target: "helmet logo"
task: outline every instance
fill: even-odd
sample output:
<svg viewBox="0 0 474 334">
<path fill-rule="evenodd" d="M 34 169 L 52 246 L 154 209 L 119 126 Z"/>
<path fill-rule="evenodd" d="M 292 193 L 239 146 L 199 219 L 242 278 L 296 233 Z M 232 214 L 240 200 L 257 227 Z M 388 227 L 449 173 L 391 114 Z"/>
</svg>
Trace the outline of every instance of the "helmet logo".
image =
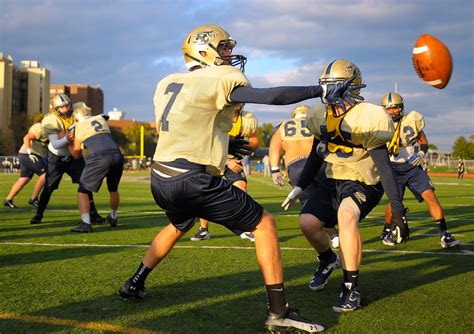
<svg viewBox="0 0 474 334">
<path fill-rule="evenodd" d="M 216 33 L 212 31 L 208 31 L 206 32 L 202 32 L 198 33 L 193 37 L 195 37 L 195 41 L 194 39 L 193 43 L 202 45 L 209 44 L 209 43 L 211 39 L 211 34 L 216 34 Z"/>
</svg>

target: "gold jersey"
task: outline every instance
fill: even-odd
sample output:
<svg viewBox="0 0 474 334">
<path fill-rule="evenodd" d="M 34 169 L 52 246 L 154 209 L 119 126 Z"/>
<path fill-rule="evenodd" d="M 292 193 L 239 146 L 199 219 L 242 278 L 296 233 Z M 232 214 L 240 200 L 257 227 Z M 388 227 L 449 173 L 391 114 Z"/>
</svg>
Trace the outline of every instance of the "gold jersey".
<svg viewBox="0 0 474 334">
<path fill-rule="evenodd" d="M 75 126 L 75 139 L 78 139 L 82 143 L 87 139 L 96 135 L 101 134 L 108 133 L 112 133 L 106 121 L 101 115 L 97 116 L 90 117 L 86 119 L 81 122 L 77 122 Z"/>
<path fill-rule="evenodd" d="M 379 183 L 380 179 L 373 161 L 367 151 L 384 145 L 391 140 L 394 132 L 394 124 L 390 117 L 381 106 L 368 103 L 358 103 L 342 116 L 334 116 L 331 106 L 322 109 L 320 105 L 315 105 L 307 116 L 307 126 L 317 139 L 321 140 L 317 148 L 318 155 L 322 157 L 327 163 L 326 176 L 334 179 L 359 181 L 371 186 Z"/>
<path fill-rule="evenodd" d="M 46 157 L 47 152 L 47 148 L 48 138 L 43 132 L 42 130 L 41 123 L 36 123 L 32 125 L 28 131 L 28 133 L 32 133 L 36 136 L 36 140 L 31 140 L 30 144 L 32 152 L 43 157 Z M 22 153 L 27 154 L 27 149 L 26 149 L 24 144 L 20 147 L 19 153 Z"/>
<path fill-rule="evenodd" d="M 232 129 L 229 132 L 229 136 L 234 138 L 237 137 L 250 137 L 256 131 L 258 126 L 258 122 L 256 118 L 253 114 L 249 112 L 243 111 L 237 118 L 237 120 L 233 121 Z"/>
<path fill-rule="evenodd" d="M 231 66 L 223 65 L 203 68 L 190 72 L 173 74 L 166 77 L 159 82 L 155 92 L 154 99 L 156 126 L 159 136 L 154 157 L 154 161 L 169 162 L 182 158 L 194 163 L 209 166 L 208 171 L 215 174 L 222 174 L 227 160 L 229 133 L 233 124 L 233 108 L 231 108 L 230 94 L 238 86 L 250 86 L 249 81 L 241 71 Z"/>
<path fill-rule="evenodd" d="M 400 129 L 394 134 L 399 136 L 399 138 L 393 138 L 399 141 L 399 149 L 396 155 L 393 155 L 390 157 L 391 161 L 400 163 L 408 161 L 410 156 L 415 153 L 415 149 L 414 145 L 417 143 L 417 139 L 425 125 L 423 116 L 417 111 L 411 111 L 405 115 L 394 125 Z"/>
</svg>

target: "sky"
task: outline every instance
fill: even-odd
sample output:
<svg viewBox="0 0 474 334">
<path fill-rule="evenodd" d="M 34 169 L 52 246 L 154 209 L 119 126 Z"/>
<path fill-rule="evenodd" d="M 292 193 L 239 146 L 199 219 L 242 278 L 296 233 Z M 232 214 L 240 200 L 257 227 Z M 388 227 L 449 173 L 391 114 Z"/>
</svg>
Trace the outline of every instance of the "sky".
<svg viewBox="0 0 474 334">
<path fill-rule="evenodd" d="M 396 85 L 405 102 L 405 111 L 416 110 L 424 115 L 426 126 L 424 130 L 429 142 L 437 146 L 442 152 L 449 152 L 457 138 L 474 134 L 474 0 L 354 0 L 350 1 L 336 0 L 327 1 L 313 0 L 222 0 L 190 1 L 178 0 L 0 0 L 0 51 L 12 56 L 14 64 L 19 65 L 21 60 L 38 60 L 42 66 L 50 70 L 52 84 L 77 83 L 100 86 L 104 93 L 104 110 L 109 111 L 115 108 L 126 112 L 126 118 L 154 122 L 153 95 L 158 80 L 171 73 L 185 71 L 181 47 L 185 37 L 195 27 L 205 24 L 221 25 L 238 43 L 233 53 L 244 55 L 249 59 L 244 72 L 254 88 L 295 85 L 302 86 L 317 84 L 323 65 L 335 59 L 349 59 L 360 68 L 366 88 L 361 93 L 367 102 L 378 104 L 385 93 L 395 90 Z M 427 85 L 416 75 L 412 63 L 412 50 L 420 34 L 431 34 L 445 43 L 451 51 L 454 67 L 450 82 L 446 88 L 440 90 Z M 274 106 L 247 104 L 245 110 L 255 113 L 260 123 L 277 124 L 289 116 L 294 106 Z M 319 101 L 314 99 L 304 102 L 311 105 Z"/>
</svg>

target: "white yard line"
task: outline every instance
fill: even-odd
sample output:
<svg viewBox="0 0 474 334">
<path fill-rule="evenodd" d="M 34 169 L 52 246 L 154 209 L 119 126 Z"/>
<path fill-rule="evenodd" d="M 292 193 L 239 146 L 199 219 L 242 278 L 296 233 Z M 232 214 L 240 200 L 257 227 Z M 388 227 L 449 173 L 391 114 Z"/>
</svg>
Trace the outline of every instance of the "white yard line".
<svg viewBox="0 0 474 334">
<path fill-rule="evenodd" d="M 0 242 L 0 245 L 30 246 L 55 247 L 93 248 L 148 248 L 150 245 L 118 244 L 88 244 L 84 243 L 76 244 L 40 243 L 34 242 Z M 392 249 L 367 249 L 362 252 L 369 253 L 383 253 L 406 254 L 435 255 L 448 256 L 457 255 L 472 256 L 474 255 L 474 251 L 462 250 L 455 252 L 451 251 L 447 252 L 435 252 L 413 251 L 408 251 Z M 197 249 L 242 250 L 254 250 L 254 247 L 228 246 L 207 246 L 177 245 L 173 248 L 182 249 Z M 288 251 L 309 251 L 314 252 L 314 248 L 292 247 L 281 247 L 281 250 Z"/>
</svg>

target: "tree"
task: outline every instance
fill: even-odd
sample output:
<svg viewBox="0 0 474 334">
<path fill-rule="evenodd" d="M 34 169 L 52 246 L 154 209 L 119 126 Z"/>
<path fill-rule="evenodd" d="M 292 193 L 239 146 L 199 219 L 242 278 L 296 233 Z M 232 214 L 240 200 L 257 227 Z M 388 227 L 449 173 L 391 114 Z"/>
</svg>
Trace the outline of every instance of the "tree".
<svg viewBox="0 0 474 334">
<path fill-rule="evenodd" d="M 433 144 L 429 144 L 428 147 L 430 151 L 437 151 L 438 149 L 438 147 L 437 146 Z"/>
<path fill-rule="evenodd" d="M 460 137 L 455 141 L 452 154 L 453 156 L 462 159 L 474 159 L 474 142 L 472 139 L 473 135 L 470 136 L 470 141 L 467 141 L 464 137 Z"/>
<path fill-rule="evenodd" d="M 152 129 L 149 123 L 138 123 L 124 130 L 124 134 L 127 140 L 128 145 L 127 145 L 125 153 L 127 155 L 140 155 L 140 131 L 141 126 L 144 126 L 144 152 L 145 156 L 153 156 L 156 147 L 157 137 L 155 129 Z"/>
<path fill-rule="evenodd" d="M 273 134 L 275 130 L 274 126 L 270 123 L 263 123 L 262 125 L 257 128 L 257 134 L 259 139 L 260 145 L 258 146 L 263 147 L 269 147 L 270 141 Z"/>
</svg>

